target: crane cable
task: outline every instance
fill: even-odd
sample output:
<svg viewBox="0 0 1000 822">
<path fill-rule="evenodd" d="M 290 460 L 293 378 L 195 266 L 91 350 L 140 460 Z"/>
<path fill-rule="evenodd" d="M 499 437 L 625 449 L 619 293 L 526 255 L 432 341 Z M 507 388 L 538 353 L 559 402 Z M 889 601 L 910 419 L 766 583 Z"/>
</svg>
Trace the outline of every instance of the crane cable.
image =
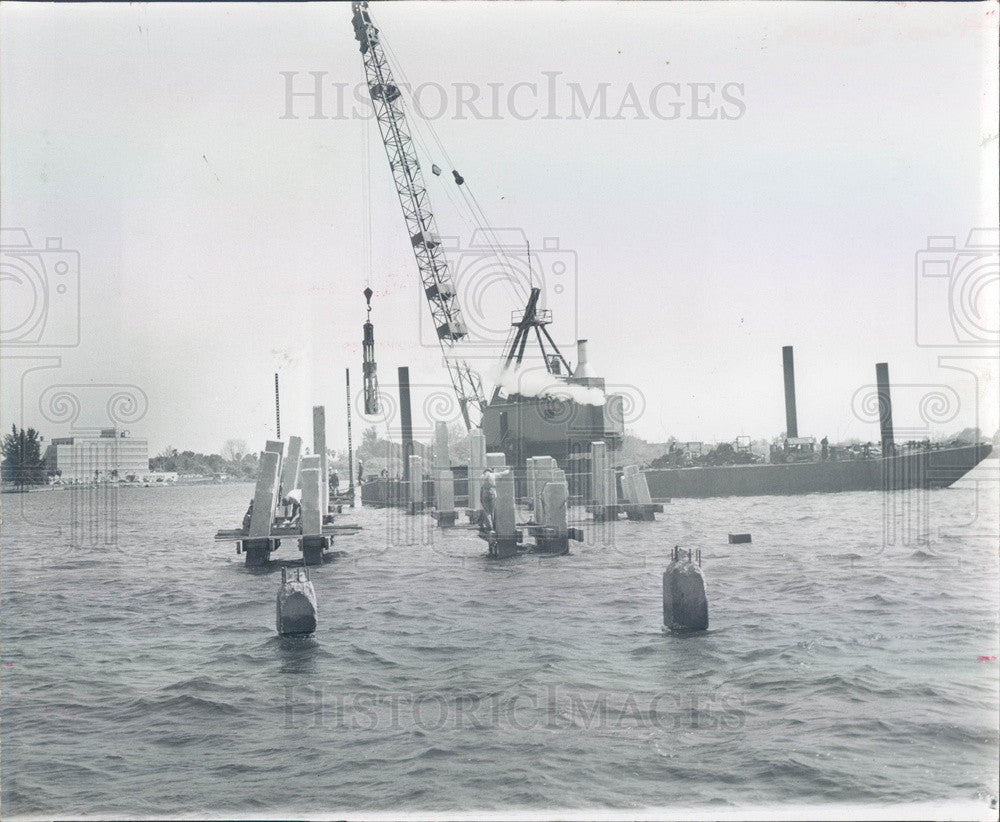
<svg viewBox="0 0 1000 822">
<path fill-rule="evenodd" d="M 482 233 L 492 254 L 508 274 L 506 281 L 516 301 L 523 301 L 527 296 L 521 287 L 521 279 L 517 275 L 493 228 L 489 223 L 484 211 L 467 181 L 462 185 L 458 186 L 467 208 L 476 226 Z M 427 156 L 433 156 L 419 130 L 423 127 L 428 131 L 439 148 L 444 159 L 455 169 L 455 164 L 433 126 L 418 115 L 414 119 L 413 137 Z M 381 34 L 380 40 L 394 73 L 401 77 L 408 88 L 412 108 L 415 114 L 419 114 L 420 110 L 412 93 L 412 86 L 394 51 Z M 454 201 L 446 185 L 445 190 L 450 201 L 455 205 Z"/>
</svg>

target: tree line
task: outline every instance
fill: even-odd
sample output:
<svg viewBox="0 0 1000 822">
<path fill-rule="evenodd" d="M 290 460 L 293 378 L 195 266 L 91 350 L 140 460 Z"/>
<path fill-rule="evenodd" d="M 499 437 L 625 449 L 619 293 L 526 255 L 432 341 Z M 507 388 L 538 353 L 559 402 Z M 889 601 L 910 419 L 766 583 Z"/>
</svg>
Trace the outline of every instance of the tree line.
<svg viewBox="0 0 1000 822">
<path fill-rule="evenodd" d="M 16 425 L 12 425 L 11 433 L 5 435 L 2 442 L 2 462 L 0 462 L 0 474 L 4 483 L 11 483 L 20 488 L 32 485 L 45 484 L 47 480 L 47 472 L 41 448 L 41 437 L 35 428 L 19 429 Z"/>
</svg>

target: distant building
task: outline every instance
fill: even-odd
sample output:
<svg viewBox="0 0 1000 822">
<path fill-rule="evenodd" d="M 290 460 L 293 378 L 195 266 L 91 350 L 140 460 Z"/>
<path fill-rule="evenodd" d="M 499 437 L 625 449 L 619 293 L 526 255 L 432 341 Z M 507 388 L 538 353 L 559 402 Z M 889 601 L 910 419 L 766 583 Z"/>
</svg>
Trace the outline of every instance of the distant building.
<svg viewBox="0 0 1000 822">
<path fill-rule="evenodd" d="M 58 474 L 61 482 L 100 481 L 116 481 L 149 475 L 148 440 L 129 437 L 112 429 L 101 429 L 100 435 L 52 438 L 44 457 L 48 474 Z"/>
</svg>

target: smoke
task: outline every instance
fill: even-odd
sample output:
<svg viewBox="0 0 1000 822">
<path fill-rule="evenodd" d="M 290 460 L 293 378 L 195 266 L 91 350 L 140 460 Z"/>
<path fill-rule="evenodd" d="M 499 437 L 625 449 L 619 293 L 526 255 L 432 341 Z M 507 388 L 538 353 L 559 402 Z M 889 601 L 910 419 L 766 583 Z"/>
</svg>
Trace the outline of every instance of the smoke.
<svg viewBox="0 0 1000 822">
<path fill-rule="evenodd" d="M 552 398 L 563 400 L 571 400 L 579 404 L 602 406 L 606 400 L 605 394 L 599 389 L 566 383 L 565 379 L 536 368 L 528 369 L 512 367 L 492 375 L 491 383 L 498 386 L 508 395 L 518 394 L 525 397 Z"/>
</svg>

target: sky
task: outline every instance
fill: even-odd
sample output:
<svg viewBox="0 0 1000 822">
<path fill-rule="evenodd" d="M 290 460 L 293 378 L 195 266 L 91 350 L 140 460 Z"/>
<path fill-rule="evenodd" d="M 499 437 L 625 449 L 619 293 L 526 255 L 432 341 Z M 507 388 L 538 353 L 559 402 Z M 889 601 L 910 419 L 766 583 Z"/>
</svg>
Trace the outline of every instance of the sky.
<svg viewBox="0 0 1000 822">
<path fill-rule="evenodd" d="M 774 436 L 785 430 L 780 346 L 795 348 L 799 433 L 816 437 L 878 439 L 868 403 L 876 361 L 889 362 L 896 428 L 908 439 L 979 425 L 988 436 L 997 429 L 998 283 L 995 237 L 968 234 L 997 224 L 997 3 L 428 3 L 375 4 L 371 12 L 402 80 L 417 92 L 407 99 L 438 228 L 449 247 L 463 310 L 479 344 L 463 352 L 478 369 L 494 374 L 510 313 L 523 303 L 526 241 L 532 248 L 531 283 L 544 285 L 553 336 L 574 363 L 573 340 L 587 338 L 593 368 L 629 398 L 627 426 L 642 438 L 717 441 Z M 312 405 L 326 405 L 330 446 L 347 447 L 345 369 L 351 369 L 355 441 L 366 424 L 398 428 L 398 420 L 360 415 L 362 290 L 370 284 L 382 390 L 393 396 L 398 365 L 410 367 L 418 436 L 430 429 L 429 409 L 456 417 L 444 370 L 378 131 L 365 102 L 363 67 L 347 4 L 4 4 L 0 5 L 0 212 L 3 228 L 2 422 L 32 425 L 51 438 L 115 424 L 149 440 L 151 456 L 167 447 L 217 453 L 231 437 L 258 449 L 275 434 L 273 374 L 280 373 L 282 434 L 310 435 Z M 506 269 L 473 241 L 484 224 L 509 247 Z"/>
</svg>

